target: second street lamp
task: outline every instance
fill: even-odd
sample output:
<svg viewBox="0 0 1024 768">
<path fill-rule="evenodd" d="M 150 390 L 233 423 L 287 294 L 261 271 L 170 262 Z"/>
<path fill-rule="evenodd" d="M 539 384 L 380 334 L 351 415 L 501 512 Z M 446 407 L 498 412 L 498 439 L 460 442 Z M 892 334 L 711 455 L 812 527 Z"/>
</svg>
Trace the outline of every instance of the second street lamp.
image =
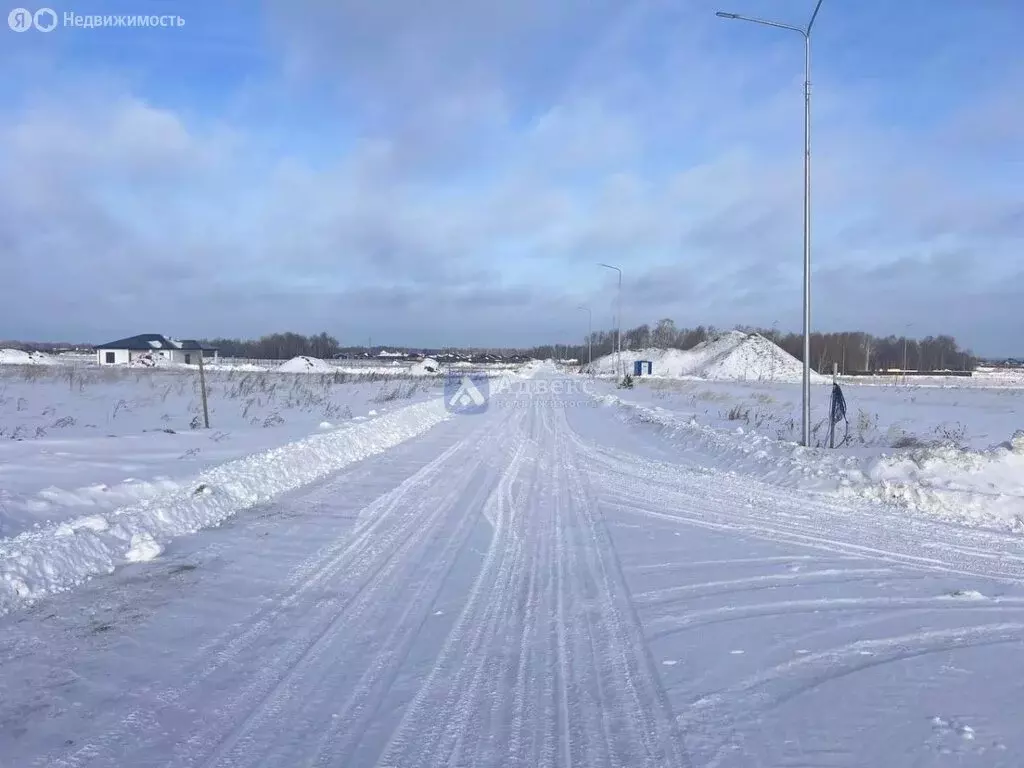
<svg viewBox="0 0 1024 768">
<path fill-rule="evenodd" d="M 621 316 L 622 306 L 621 302 L 622 280 L 622 271 L 619 267 L 603 263 L 597 265 L 618 272 L 617 304 L 616 317 L 616 377 L 620 377 L 624 374 L 621 368 Z"/>
</svg>

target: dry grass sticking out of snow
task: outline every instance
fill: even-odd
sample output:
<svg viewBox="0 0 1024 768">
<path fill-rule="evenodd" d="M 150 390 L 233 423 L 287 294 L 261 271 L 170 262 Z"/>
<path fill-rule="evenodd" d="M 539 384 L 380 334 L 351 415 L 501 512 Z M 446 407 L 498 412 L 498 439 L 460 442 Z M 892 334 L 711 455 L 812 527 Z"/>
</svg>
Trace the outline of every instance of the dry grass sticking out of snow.
<svg viewBox="0 0 1024 768">
<path fill-rule="evenodd" d="M 1018 429 L 1024 429 L 1024 389 L 971 387 L 885 386 L 862 384 L 859 379 L 841 382 L 847 406 L 848 425 L 838 424 L 836 442 L 848 449 L 875 452 L 888 449 L 917 448 L 950 444 L 963 448 L 984 449 L 1004 441 Z M 781 441 L 800 440 L 801 387 L 797 384 L 762 382 L 709 382 L 640 378 L 631 392 L 621 394 L 633 402 L 656 405 L 695 416 L 700 423 L 732 428 L 738 426 Z M 812 445 L 826 445 L 831 386 L 828 382 L 811 387 L 811 419 Z"/>
<path fill-rule="evenodd" d="M 130 369 L 125 368 L 12 365 L 0 367 L 0 538 L 89 509 L 109 509 L 164 493 L 203 469 L 378 414 L 404 404 L 434 398 L 440 400 L 440 379 L 378 373 L 289 374 L 272 371 L 212 370 L 206 373 L 210 429 L 205 429 L 198 371 L 179 368 Z"/>
<path fill-rule="evenodd" d="M 129 368 L 10 366 L 0 369 L 0 439 L 30 439 L 77 434 L 122 434 L 156 429 L 187 430 L 201 427 L 202 407 L 200 379 L 194 369 L 133 370 Z M 371 402 L 382 392 L 394 392 L 396 381 L 407 385 L 398 389 L 401 400 L 435 388 L 436 382 L 403 374 L 349 373 L 332 370 L 323 375 L 311 376 L 282 372 L 227 369 L 206 371 L 206 380 L 211 426 L 227 429 L 268 426 L 283 423 L 283 413 L 304 414 L 304 421 L 350 417 L 346 410 L 354 401 Z"/>
</svg>

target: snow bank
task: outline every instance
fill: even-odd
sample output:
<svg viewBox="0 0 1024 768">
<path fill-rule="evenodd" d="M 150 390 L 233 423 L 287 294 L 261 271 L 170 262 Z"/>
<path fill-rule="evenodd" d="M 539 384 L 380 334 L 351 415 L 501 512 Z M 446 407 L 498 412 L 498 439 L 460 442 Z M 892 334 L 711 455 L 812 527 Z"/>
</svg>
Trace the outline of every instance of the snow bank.
<svg viewBox="0 0 1024 768">
<path fill-rule="evenodd" d="M 738 331 L 731 331 L 708 340 L 689 350 L 650 348 L 638 350 L 623 351 L 622 356 L 627 371 L 631 371 L 634 360 L 648 360 L 652 362 L 652 375 L 656 377 L 693 377 L 720 380 L 797 382 L 802 380 L 802 363 L 775 344 L 759 334 L 748 334 Z M 593 370 L 598 374 L 613 375 L 616 369 L 615 355 L 611 354 L 594 361 Z M 826 381 L 824 377 L 812 371 L 812 382 Z"/>
<path fill-rule="evenodd" d="M 208 371 L 252 372 L 265 372 L 273 370 L 270 366 L 251 363 L 244 363 L 222 362 L 213 363 L 204 361 L 204 368 Z M 192 368 L 199 367 L 193 364 Z"/>
<path fill-rule="evenodd" d="M 868 467 L 865 474 L 871 483 L 847 490 L 858 495 L 890 502 L 949 521 L 987 526 L 993 524 L 1024 533 L 1024 431 L 1019 431 L 1007 443 L 982 451 L 963 450 L 951 445 L 930 446 L 880 458 Z"/>
<path fill-rule="evenodd" d="M 118 367 L 139 368 L 161 368 L 186 370 L 190 367 L 183 363 L 163 357 L 159 352 L 147 352 L 142 354 L 133 355 L 132 359 L 126 363 L 118 364 Z"/>
<path fill-rule="evenodd" d="M 20 350 L 5 348 L 0 350 L 0 364 L 23 365 L 55 365 L 59 363 L 53 356 L 40 352 L 27 352 Z"/>
<path fill-rule="evenodd" d="M 298 356 L 282 364 L 277 370 L 288 373 L 331 373 L 334 369 L 326 362 L 318 358 L 303 356 Z"/>
<path fill-rule="evenodd" d="M 698 454 L 697 462 L 704 465 L 711 456 L 719 467 L 756 476 L 772 484 L 858 497 L 896 505 L 917 514 L 969 526 L 1024 532 L 1024 432 L 1018 432 L 1010 441 L 987 450 L 969 450 L 950 445 L 937 445 L 880 456 L 857 456 L 837 450 L 810 448 L 756 434 L 739 426 L 729 429 L 699 424 L 694 416 L 684 417 L 662 408 L 635 405 L 611 394 L 597 399 L 615 409 L 621 420 L 649 425 L 676 442 L 684 457 L 689 453 Z"/>
<path fill-rule="evenodd" d="M 417 376 L 434 375 L 441 372 L 441 367 L 437 360 L 430 358 L 426 358 L 414 364 L 409 369 L 409 374 Z"/>
<path fill-rule="evenodd" d="M 95 575 L 112 572 L 119 564 L 155 558 L 169 539 L 219 524 L 238 512 L 326 476 L 351 463 L 380 453 L 421 433 L 449 417 L 440 398 L 389 412 L 373 420 L 363 421 L 221 465 L 198 475 L 187 487 L 110 512 L 93 514 L 0 540 L 0 614 L 49 593 L 67 590 Z"/>
</svg>

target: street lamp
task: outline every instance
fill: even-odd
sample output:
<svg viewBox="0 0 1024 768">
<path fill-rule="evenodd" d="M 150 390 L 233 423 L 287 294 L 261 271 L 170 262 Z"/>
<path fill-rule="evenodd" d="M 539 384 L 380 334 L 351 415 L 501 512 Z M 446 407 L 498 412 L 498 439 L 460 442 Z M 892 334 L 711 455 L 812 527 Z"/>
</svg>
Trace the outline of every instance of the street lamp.
<svg viewBox="0 0 1024 768">
<path fill-rule="evenodd" d="M 616 317 L 616 376 L 622 376 L 621 365 L 621 316 L 622 306 L 621 301 L 622 279 L 622 272 L 620 268 L 615 266 L 603 263 L 598 263 L 598 266 L 614 270 L 618 273 L 617 306 Z"/>
<path fill-rule="evenodd" d="M 587 338 L 588 342 L 588 370 L 591 374 L 592 372 L 592 312 L 591 308 L 582 305 L 577 307 L 578 310 L 588 312 L 588 334 Z"/>
<path fill-rule="evenodd" d="M 818 0 L 806 28 L 719 11 L 715 14 L 721 18 L 745 21 L 797 32 L 803 36 L 805 51 L 805 70 L 804 93 L 805 98 L 804 121 L 804 209 L 803 214 L 804 226 L 803 241 L 804 263 L 803 319 L 802 437 L 804 446 L 809 446 L 810 442 L 810 249 L 810 164 L 811 157 L 810 140 L 811 89 L 810 78 L 810 48 L 811 30 L 823 0 Z"/>
<path fill-rule="evenodd" d="M 779 320 L 774 320 L 772 328 L 772 343 L 779 346 L 778 330 Z M 777 377 L 777 373 L 778 355 L 773 355 L 773 364 L 772 381 L 775 382 Z"/>
</svg>

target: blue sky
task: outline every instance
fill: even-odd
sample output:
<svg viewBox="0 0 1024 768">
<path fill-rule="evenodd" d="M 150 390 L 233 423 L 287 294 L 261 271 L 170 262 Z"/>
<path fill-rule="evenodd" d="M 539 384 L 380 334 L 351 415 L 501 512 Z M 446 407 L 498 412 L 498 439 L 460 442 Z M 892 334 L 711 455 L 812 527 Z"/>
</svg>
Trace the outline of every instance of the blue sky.
<svg viewBox="0 0 1024 768">
<path fill-rule="evenodd" d="M 799 24 L 809 16 L 814 0 L 433 0 L 270 0 L 264 3 L 137 0 L 52 6 L 60 14 L 179 14 L 183 28 L 57 29 L 50 33 L 1 31 L 0 134 L 0 240 L 6 296 L 0 308 L 0 337 L 97 341 L 150 331 L 182 337 L 253 336 L 280 330 L 330 331 L 345 343 L 373 339 L 413 345 L 514 345 L 580 338 L 586 316 L 574 307 L 592 305 L 596 325 L 611 326 L 615 275 L 595 265 L 604 260 L 624 268 L 624 325 L 672 317 L 679 326 L 748 324 L 799 330 L 801 290 L 802 42 L 798 34 L 715 18 L 718 8 Z M 817 329 L 927 334 L 950 333 L 980 354 L 1023 354 L 1024 102 L 1023 5 L 1012 0 L 824 0 L 814 33 L 813 323 Z"/>
</svg>

